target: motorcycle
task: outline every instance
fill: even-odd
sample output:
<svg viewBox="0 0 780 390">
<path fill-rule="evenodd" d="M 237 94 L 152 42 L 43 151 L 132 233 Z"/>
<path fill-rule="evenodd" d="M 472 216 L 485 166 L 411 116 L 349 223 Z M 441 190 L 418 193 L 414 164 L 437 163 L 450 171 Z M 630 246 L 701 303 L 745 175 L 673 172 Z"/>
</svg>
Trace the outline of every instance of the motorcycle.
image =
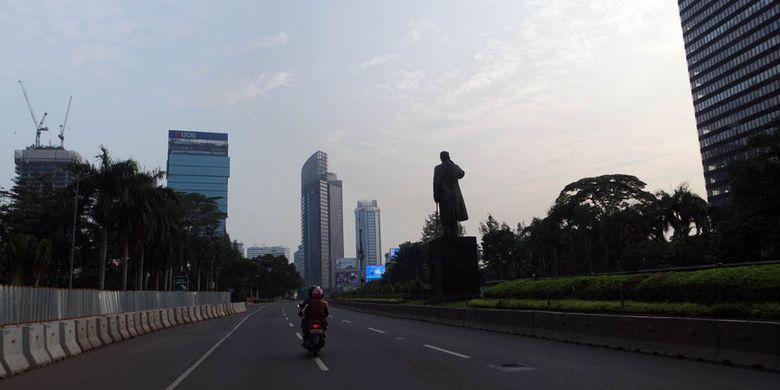
<svg viewBox="0 0 780 390">
<path fill-rule="evenodd" d="M 323 325 L 318 321 L 312 321 L 309 325 L 307 334 L 303 336 L 303 347 L 307 350 L 312 357 L 317 357 L 320 350 L 324 347 L 325 343 L 325 331 Z"/>
</svg>

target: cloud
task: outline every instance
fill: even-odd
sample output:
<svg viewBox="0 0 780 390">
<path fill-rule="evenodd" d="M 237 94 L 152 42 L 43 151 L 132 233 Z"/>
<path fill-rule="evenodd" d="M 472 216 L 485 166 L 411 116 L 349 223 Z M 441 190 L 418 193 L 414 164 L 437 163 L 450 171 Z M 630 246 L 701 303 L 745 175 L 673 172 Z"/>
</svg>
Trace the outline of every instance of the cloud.
<svg viewBox="0 0 780 390">
<path fill-rule="evenodd" d="M 287 44 L 290 40 L 288 35 L 284 32 L 281 32 L 274 35 L 257 37 L 253 39 L 243 47 L 245 51 L 251 51 L 256 50 L 262 48 L 266 48 L 282 46 Z"/>
<path fill-rule="evenodd" d="M 354 70 L 363 70 L 367 68 L 379 65 L 385 63 L 394 59 L 398 56 L 394 55 L 385 55 L 383 56 L 376 56 L 368 60 L 358 64 L 354 66 Z"/>
<path fill-rule="evenodd" d="M 223 100 L 231 107 L 238 103 L 246 101 L 252 101 L 259 96 L 264 96 L 273 90 L 289 85 L 290 81 L 292 77 L 290 72 L 282 72 L 269 74 L 265 73 L 251 78 L 247 81 L 240 84 L 240 87 L 234 87 L 223 94 Z"/>
<path fill-rule="evenodd" d="M 416 43 L 426 39 L 432 38 L 447 43 L 451 42 L 451 38 L 432 22 L 427 20 L 419 20 L 410 22 L 407 32 L 406 39 L 407 43 Z"/>
</svg>

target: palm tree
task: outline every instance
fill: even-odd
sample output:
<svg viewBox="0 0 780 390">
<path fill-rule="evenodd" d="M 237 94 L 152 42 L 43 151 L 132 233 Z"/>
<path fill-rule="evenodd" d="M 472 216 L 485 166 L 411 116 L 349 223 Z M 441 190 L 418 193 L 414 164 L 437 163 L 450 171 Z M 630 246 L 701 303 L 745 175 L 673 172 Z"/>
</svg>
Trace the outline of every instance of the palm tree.
<svg viewBox="0 0 780 390">
<path fill-rule="evenodd" d="M 110 232 L 117 224 L 119 218 L 117 212 L 122 204 L 128 200 L 128 194 L 135 184 L 133 178 L 137 176 L 139 171 L 138 164 L 134 160 L 114 161 L 107 149 L 101 145 L 101 152 L 97 157 L 100 163 L 97 169 L 93 167 L 91 177 L 85 180 L 86 184 L 95 194 L 96 200 L 92 216 L 99 226 L 99 239 L 100 245 L 98 261 L 98 289 L 105 290 L 105 281 L 106 265 Z"/>
<path fill-rule="evenodd" d="M 664 191 L 660 191 L 655 195 L 659 200 L 660 206 L 660 210 L 662 222 L 666 230 L 672 229 L 672 240 L 683 239 L 691 235 L 691 231 L 695 228 L 695 234 L 698 235 L 708 231 L 710 227 L 708 211 L 709 206 L 705 200 L 690 191 L 687 184 L 681 184 L 670 194 Z"/>
</svg>

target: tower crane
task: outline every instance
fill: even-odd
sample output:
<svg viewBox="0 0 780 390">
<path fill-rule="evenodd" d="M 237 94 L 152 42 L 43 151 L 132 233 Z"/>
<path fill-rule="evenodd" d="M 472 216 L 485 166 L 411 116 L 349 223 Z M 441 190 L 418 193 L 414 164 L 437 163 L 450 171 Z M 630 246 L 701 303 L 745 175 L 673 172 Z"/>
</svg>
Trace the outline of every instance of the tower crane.
<svg viewBox="0 0 780 390">
<path fill-rule="evenodd" d="M 31 104 L 26 90 L 21 80 L 18 80 L 22 90 L 31 115 L 33 121 L 36 129 L 36 134 L 35 147 L 40 147 L 40 140 L 41 132 L 50 130 L 48 128 L 43 126 L 47 115 L 45 111 L 39 123 L 36 117 L 33 108 Z"/>
<path fill-rule="evenodd" d="M 69 99 L 63 123 L 58 127 L 60 127 L 60 131 L 58 135 L 58 137 L 60 140 L 60 147 L 64 149 L 64 135 L 66 128 L 67 123 L 70 109 L 71 108 L 72 96 Z"/>
</svg>

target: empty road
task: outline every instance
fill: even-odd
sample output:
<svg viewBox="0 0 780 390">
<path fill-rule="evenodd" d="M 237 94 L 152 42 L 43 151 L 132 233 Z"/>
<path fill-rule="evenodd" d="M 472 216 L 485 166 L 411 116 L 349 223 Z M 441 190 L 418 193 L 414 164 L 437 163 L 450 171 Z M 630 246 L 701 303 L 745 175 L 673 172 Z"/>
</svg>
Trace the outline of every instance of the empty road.
<svg viewBox="0 0 780 390">
<path fill-rule="evenodd" d="M 0 389 L 164 389 L 168 390 L 225 389 L 587 389 L 776 389 L 780 379 L 779 374 L 712 364 L 446 326 L 410 320 L 397 319 L 333 308 L 327 344 L 318 359 L 309 358 L 300 346 L 298 320 L 294 302 L 250 306 L 246 313 L 167 329 L 128 340 L 16 376 L 0 380 Z"/>
</svg>

